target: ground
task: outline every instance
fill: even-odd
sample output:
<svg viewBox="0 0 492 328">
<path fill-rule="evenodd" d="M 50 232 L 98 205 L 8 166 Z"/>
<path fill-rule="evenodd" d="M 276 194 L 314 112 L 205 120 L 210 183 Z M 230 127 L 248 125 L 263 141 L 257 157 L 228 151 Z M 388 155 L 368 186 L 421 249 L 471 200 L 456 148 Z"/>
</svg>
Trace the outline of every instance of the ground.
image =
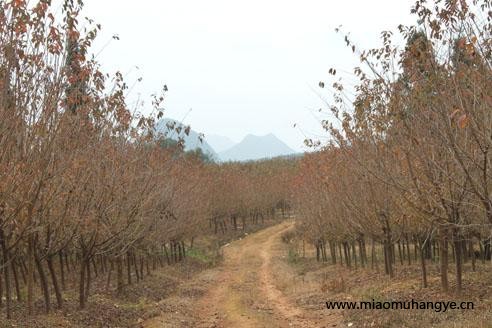
<svg viewBox="0 0 492 328">
<path fill-rule="evenodd" d="M 473 273 L 469 267 L 465 267 L 464 290 L 461 295 L 441 292 L 438 275 L 438 263 L 429 263 L 429 288 L 421 289 L 419 265 L 396 265 L 396 277 L 391 279 L 379 270 L 366 268 L 350 269 L 337 265 L 316 262 L 309 245 L 301 246 L 283 242 L 281 237 L 295 226 L 293 221 L 278 224 L 223 246 L 223 265 L 202 272 L 188 284 L 189 288 L 202 291 L 203 297 L 195 298 L 182 295 L 172 299 L 163 300 L 165 304 L 181 304 L 179 311 L 164 311 L 158 316 L 144 323 L 144 328 L 177 327 L 225 328 L 230 327 L 397 327 L 475 327 L 492 328 L 492 277 L 489 263 L 477 263 L 477 270 Z M 475 310 L 458 310 L 439 313 L 429 310 L 355 310 L 335 311 L 325 309 L 325 301 L 363 301 L 375 299 L 380 301 L 393 300 L 453 301 L 474 301 Z M 450 282 L 453 289 L 453 268 L 450 268 Z M 302 256 L 304 247 L 306 256 Z"/>
<path fill-rule="evenodd" d="M 193 304 L 187 303 L 185 307 L 195 310 L 176 321 L 176 313 L 166 312 L 157 317 L 145 322 L 144 327 L 148 328 L 171 327 L 238 327 L 336 327 L 342 322 L 339 313 L 330 313 L 325 309 L 323 299 L 319 299 L 316 307 L 307 309 L 297 305 L 294 299 L 284 294 L 277 284 L 278 274 L 275 261 L 286 257 L 286 247 L 282 244 L 281 237 L 282 233 L 292 228 L 294 223 L 288 221 L 253 234 L 224 246 L 224 263 L 218 268 L 204 272 L 194 281 L 203 286 L 208 286 L 207 291 L 202 299 Z M 296 277 L 295 271 L 287 266 L 282 269 L 282 282 L 295 283 Z M 195 322 L 186 321 L 183 317 L 194 317 Z M 184 298 L 179 298 L 182 303 Z"/>
<path fill-rule="evenodd" d="M 196 248 L 189 250 L 187 260 L 179 265 L 166 266 L 140 282 L 126 287 L 123 296 L 105 289 L 104 279 L 94 285 L 94 295 L 90 297 L 88 308 L 82 311 L 77 309 L 77 294 L 66 292 L 64 310 L 56 310 L 48 315 L 42 315 L 42 302 L 37 303 L 38 315 L 30 317 L 22 316 L 25 311 L 20 303 L 16 303 L 13 320 L 0 320 L 0 327 L 92 327 L 179 328 L 196 327 L 201 328 L 282 327 L 442 327 L 477 327 L 492 328 L 492 286 L 491 263 L 477 262 L 477 270 L 473 273 L 469 267 L 465 267 L 464 292 L 460 295 L 442 293 L 439 286 L 438 263 L 429 263 L 429 288 L 421 289 L 418 264 L 395 266 L 396 277 L 391 279 L 380 271 L 367 268 L 350 269 L 337 265 L 316 262 L 312 248 L 307 244 L 293 242 L 288 236 L 294 227 L 294 221 L 283 222 L 251 233 L 238 232 L 226 240 L 237 239 L 233 241 L 202 240 L 197 242 Z M 324 301 L 397 300 L 413 299 L 425 300 L 457 300 L 474 301 L 476 308 L 472 311 L 449 311 L 444 314 L 431 311 L 413 311 L 357 310 L 335 311 L 326 309 Z M 450 267 L 450 284 L 453 289 L 452 271 Z M 219 251 L 216 245 L 224 244 Z"/>
</svg>

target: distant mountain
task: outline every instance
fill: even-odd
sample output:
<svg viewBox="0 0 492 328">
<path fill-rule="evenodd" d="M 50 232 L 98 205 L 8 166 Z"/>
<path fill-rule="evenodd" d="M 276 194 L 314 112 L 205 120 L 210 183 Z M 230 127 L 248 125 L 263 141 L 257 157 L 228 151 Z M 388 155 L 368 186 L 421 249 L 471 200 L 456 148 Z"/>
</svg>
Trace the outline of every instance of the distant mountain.
<svg viewBox="0 0 492 328">
<path fill-rule="evenodd" d="M 210 135 L 206 134 L 205 139 L 208 143 L 216 152 L 220 152 L 224 151 L 233 147 L 236 143 L 227 137 L 222 136 L 218 135 Z"/>
<path fill-rule="evenodd" d="M 190 134 L 186 135 L 185 130 L 186 126 L 176 120 L 165 118 L 158 121 L 156 125 L 156 131 L 163 136 L 170 139 L 177 141 L 181 138 L 184 140 L 184 150 L 186 151 L 200 149 L 206 154 L 210 156 L 214 160 L 219 158 L 217 154 L 211 146 L 204 140 L 200 141 L 200 134 L 195 131 L 190 129 L 189 133 Z M 177 128 L 181 128 L 179 135 L 176 130 Z M 168 127 L 173 125 L 175 126 L 172 130 Z"/>
<path fill-rule="evenodd" d="M 219 158 L 223 161 L 237 161 L 256 160 L 266 158 L 270 158 L 287 155 L 296 153 L 296 152 L 287 146 L 287 145 L 272 134 L 267 134 L 269 135 L 261 136 L 247 135 L 240 143 L 225 151 L 219 153 Z"/>
</svg>

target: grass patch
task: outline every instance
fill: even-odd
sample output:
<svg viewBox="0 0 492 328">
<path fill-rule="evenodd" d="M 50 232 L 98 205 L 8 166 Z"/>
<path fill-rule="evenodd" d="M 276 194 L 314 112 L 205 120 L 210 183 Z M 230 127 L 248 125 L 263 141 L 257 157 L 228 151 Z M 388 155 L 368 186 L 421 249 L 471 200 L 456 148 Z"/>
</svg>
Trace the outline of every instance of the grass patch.
<svg viewBox="0 0 492 328">
<path fill-rule="evenodd" d="M 295 264 L 299 263 L 300 259 L 300 255 L 299 254 L 294 248 L 290 247 L 289 246 L 287 261 L 291 264 Z"/>
<path fill-rule="evenodd" d="M 192 248 L 187 250 L 187 257 L 195 260 L 204 264 L 206 264 L 212 266 L 216 264 L 220 261 L 222 255 L 218 252 L 213 252 L 211 253 L 199 248 Z"/>
</svg>

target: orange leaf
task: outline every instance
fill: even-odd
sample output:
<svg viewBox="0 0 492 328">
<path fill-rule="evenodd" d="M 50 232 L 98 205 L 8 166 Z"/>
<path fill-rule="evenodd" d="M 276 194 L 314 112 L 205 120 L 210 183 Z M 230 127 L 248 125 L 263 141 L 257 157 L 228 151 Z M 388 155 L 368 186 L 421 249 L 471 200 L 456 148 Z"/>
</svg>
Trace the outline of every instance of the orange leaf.
<svg viewBox="0 0 492 328">
<path fill-rule="evenodd" d="M 469 120 L 469 117 L 465 114 L 463 114 L 458 120 L 458 125 L 461 129 L 465 128 L 468 124 Z"/>
</svg>

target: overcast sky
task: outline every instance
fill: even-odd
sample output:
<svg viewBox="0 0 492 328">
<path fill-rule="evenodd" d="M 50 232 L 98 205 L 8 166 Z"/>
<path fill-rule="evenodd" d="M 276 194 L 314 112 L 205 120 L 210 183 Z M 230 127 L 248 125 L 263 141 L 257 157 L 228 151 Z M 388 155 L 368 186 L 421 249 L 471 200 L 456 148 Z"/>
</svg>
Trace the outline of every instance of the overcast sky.
<svg viewBox="0 0 492 328">
<path fill-rule="evenodd" d="M 348 0 L 340 1 L 318 0 L 159 0 L 122 1 L 112 0 L 86 0 L 85 14 L 103 25 L 103 31 L 94 49 L 96 53 L 102 50 L 98 57 L 106 72 L 122 71 L 130 85 L 140 77 L 144 80 L 132 89 L 129 100 L 147 99 L 150 94 L 158 92 L 164 83 L 170 88 L 165 104 L 166 116 L 180 120 L 200 132 L 225 136 L 239 142 L 246 134 L 262 135 L 273 133 L 295 150 L 302 150 L 305 136 L 317 138 L 321 133 L 317 109 L 324 106 L 319 96 L 318 81 L 327 79 L 329 68 L 334 67 L 341 71 L 350 71 L 357 62 L 353 54 L 345 47 L 343 36 L 334 32 L 335 27 L 342 25 L 344 30 L 351 33 L 352 39 L 364 48 L 378 45 L 379 31 L 394 30 L 399 23 L 412 24 L 414 20 L 409 13 L 413 0 Z M 109 41 L 114 33 L 120 37 L 120 41 Z"/>
</svg>

